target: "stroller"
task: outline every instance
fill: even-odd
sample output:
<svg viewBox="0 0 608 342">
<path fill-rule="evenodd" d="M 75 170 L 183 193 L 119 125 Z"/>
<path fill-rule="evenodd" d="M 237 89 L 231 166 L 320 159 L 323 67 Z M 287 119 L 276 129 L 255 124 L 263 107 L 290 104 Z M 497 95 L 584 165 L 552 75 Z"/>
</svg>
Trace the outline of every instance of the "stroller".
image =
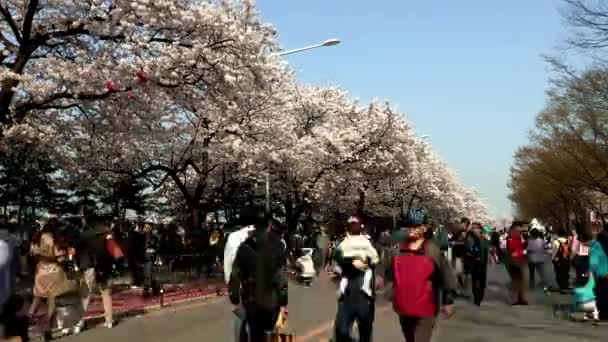
<svg viewBox="0 0 608 342">
<path fill-rule="evenodd" d="M 309 287 L 314 279 L 316 275 L 316 271 L 314 265 L 313 256 L 314 250 L 311 248 L 302 248 L 300 255 L 296 260 L 296 278 L 301 282 L 305 284 L 305 286 Z"/>
</svg>

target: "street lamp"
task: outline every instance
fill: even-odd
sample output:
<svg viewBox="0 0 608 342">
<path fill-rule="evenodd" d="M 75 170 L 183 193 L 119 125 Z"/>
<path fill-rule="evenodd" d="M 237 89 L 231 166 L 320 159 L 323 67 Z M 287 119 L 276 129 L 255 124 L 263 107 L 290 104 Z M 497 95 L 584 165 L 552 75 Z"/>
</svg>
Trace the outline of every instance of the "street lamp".
<svg viewBox="0 0 608 342">
<path fill-rule="evenodd" d="M 324 47 L 334 46 L 339 44 L 342 42 L 338 39 L 329 39 L 323 42 L 323 43 L 310 46 L 301 48 L 278 53 L 278 56 L 283 56 L 301 52 L 317 48 Z"/>
<path fill-rule="evenodd" d="M 290 50 L 282 52 L 275 54 L 278 56 L 284 56 L 297 53 L 322 47 L 328 47 L 337 45 L 342 42 L 338 39 L 328 39 L 320 44 L 305 47 L 297 49 Z M 266 173 L 266 210 L 267 214 L 270 214 L 270 173 L 268 170 Z"/>
</svg>

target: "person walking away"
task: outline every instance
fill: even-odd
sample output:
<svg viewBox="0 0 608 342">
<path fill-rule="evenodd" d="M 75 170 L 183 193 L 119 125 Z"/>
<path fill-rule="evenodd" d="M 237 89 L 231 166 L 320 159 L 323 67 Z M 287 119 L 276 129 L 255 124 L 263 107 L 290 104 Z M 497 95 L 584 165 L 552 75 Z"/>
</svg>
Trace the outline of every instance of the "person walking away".
<svg viewBox="0 0 608 342">
<path fill-rule="evenodd" d="M 319 276 L 320 272 L 325 267 L 329 248 L 329 237 L 326 231 L 327 230 L 325 226 L 321 226 L 320 231 L 316 238 L 317 258 L 314 258 L 317 260 L 316 271 L 316 275 Z"/>
<path fill-rule="evenodd" d="M 527 252 L 529 271 L 529 285 L 530 289 L 536 289 L 536 275 L 538 274 L 544 291 L 548 292 L 548 284 L 545 270 L 547 258 L 545 250 L 545 242 L 540 232 L 536 229 L 532 229 L 530 233 L 527 245 Z"/>
<path fill-rule="evenodd" d="M 143 286 L 144 282 L 143 267 L 145 263 L 145 236 L 143 232 L 143 228 L 141 224 L 138 224 L 130 233 L 128 237 L 129 246 L 128 255 L 128 263 L 133 279 L 134 286 Z"/>
<path fill-rule="evenodd" d="M 558 238 L 554 241 L 553 246 L 552 258 L 556 280 L 556 281 L 561 292 L 566 292 L 570 287 L 570 264 L 571 260 L 570 257 L 571 251 L 567 232 L 565 229 L 561 229 L 558 234 Z"/>
<path fill-rule="evenodd" d="M 500 233 L 498 231 L 494 230 L 493 230 L 490 235 L 490 241 L 492 261 L 494 264 L 498 264 L 501 262 L 502 258 L 502 254 Z"/>
<path fill-rule="evenodd" d="M 247 226 L 228 235 L 224 250 L 223 266 L 224 270 L 224 278 L 227 285 L 229 285 L 231 276 L 232 268 L 239 246 L 249 238 L 250 238 L 255 230 L 255 226 Z M 235 334 L 234 341 L 239 342 L 241 334 L 241 330 L 243 329 L 243 323 L 245 319 L 245 315 L 244 310 L 234 312 L 235 316 L 234 327 Z"/>
<path fill-rule="evenodd" d="M 347 236 L 336 248 L 335 259 L 341 270 L 341 279 L 339 285 L 339 292 L 338 305 L 335 322 L 335 334 L 337 342 L 350 342 L 353 324 L 357 322 L 360 342 L 371 342 L 373 331 L 373 324 L 375 313 L 375 267 L 379 262 L 379 255 L 369 239 L 363 233 L 362 219 L 353 216 L 349 218 Z"/>
<path fill-rule="evenodd" d="M 264 215 L 253 214 L 252 220 L 255 227 L 254 234 L 239 246 L 232 268 L 229 283 L 229 297 L 235 313 L 244 311 L 249 332 L 249 341 L 245 334 L 241 334 L 241 341 L 263 342 L 266 332 L 273 331 L 280 315 L 287 316 L 288 292 L 288 284 L 283 269 L 286 263 L 287 257 L 286 249 L 280 238 L 276 233 L 271 231 L 269 220 L 264 219 Z M 243 213 L 243 216 L 252 214 Z"/>
<path fill-rule="evenodd" d="M 467 234 L 470 224 L 470 220 L 464 217 L 461 221 L 462 228 L 453 235 L 452 258 L 453 265 L 459 284 L 458 295 L 462 297 L 468 297 L 467 292 L 467 287 L 468 283 L 467 278 L 468 275 L 465 267 L 466 243 Z"/>
<path fill-rule="evenodd" d="M 158 240 L 153 233 L 151 224 L 145 224 L 144 227 L 145 254 L 144 273 L 143 271 L 144 279 L 144 295 L 148 295 L 155 290 L 153 275 L 153 268 L 156 255 L 158 248 Z"/>
<path fill-rule="evenodd" d="M 391 277 L 386 281 L 392 281 L 393 285 L 392 299 L 394 308 L 399 317 L 402 330 L 406 342 L 430 342 L 438 313 L 442 311 L 447 319 L 453 315 L 453 301 L 458 285 L 458 280 L 448 262 L 436 245 L 424 240 L 424 223 L 416 220 L 408 219 L 406 240 L 400 245 L 400 254 L 392 258 L 389 273 Z"/>
<path fill-rule="evenodd" d="M 599 311 L 599 319 L 602 321 L 608 321 L 608 229 L 606 225 L 603 230 L 597 234 L 596 240 L 592 242 L 590 253 L 590 272 L 594 277 L 595 283 L 595 290 L 597 307 Z"/>
<path fill-rule="evenodd" d="M 523 224 L 519 222 L 515 222 L 511 225 L 509 236 L 507 239 L 508 271 L 512 281 L 512 305 L 528 305 L 528 301 L 527 290 L 528 274 L 526 271 L 527 259 L 525 253 L 525 243 L 521 234 Z"/>
<path fill-rule="evenodd" d="M 475 305 L 480 306 L 484 296 L 487 283 L 487 269 L 489 254 L 488 240 L 483 237 L 483 227 L 479 224 L 474 224 L 470 232 L 470 239 L 469 246 L 467 250 L 466 261 L 470 268 L 472 291 Z"/>
<path fill-rule="evenodd" d="M 109 223 L 104 224 L 102 233 L 98 234 L 96 230 L 90 227 L 84 230 L 81 234 L 76 245 L 78 260 L 82 274 L 82 282 L 84 285 L 82 289 L 82 304 L 84 312 L 87 312 L 91 297 L 94 292 L 98 290 L 101 296 L 105 320 L 104 327 L 108 328 L 112 328 L 114 324 L 113 317 L 111 287 L 110 281 L 113 269 L 114 258 L 110 254 L 106 245 L 108 235 L 111 236 L 111 227 Z M 80 328 L 84 330 L 84 319 L 79 324 Z"/>
</svg>

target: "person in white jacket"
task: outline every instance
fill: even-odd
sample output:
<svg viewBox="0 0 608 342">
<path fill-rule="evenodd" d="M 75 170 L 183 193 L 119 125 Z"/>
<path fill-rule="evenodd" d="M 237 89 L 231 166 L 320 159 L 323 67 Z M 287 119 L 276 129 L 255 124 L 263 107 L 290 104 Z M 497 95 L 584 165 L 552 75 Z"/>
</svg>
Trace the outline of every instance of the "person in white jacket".
<svg viewBox="0 0 608 342">
<path fill-rule="evenodd" d="M 226 284 L 229 284 L 233 264 L 237 254 L 240 245 L 249 238 L 249 237 L 255 230 L 254 226 L 247 226 L 228 235 L 224 251 L 224 275 Z M 235 342 L 239 342 L 243 321 L 245 317 L 245 312 L 235 312 L 234 331 Z"/>
</svg>

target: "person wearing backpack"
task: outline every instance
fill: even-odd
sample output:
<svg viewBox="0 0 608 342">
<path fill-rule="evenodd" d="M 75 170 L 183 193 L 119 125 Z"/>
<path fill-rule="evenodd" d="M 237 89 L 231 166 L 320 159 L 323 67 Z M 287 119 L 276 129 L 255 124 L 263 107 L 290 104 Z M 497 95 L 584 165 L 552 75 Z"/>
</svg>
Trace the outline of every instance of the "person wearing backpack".
<svg viewBox="0 0 608 342">
<path fill-rule="evenodd" d="M 599 319 L 603 321 L 608 321 L 608 227 L 605 226 L 603 230 L 597 234 L 596 240 L 592 243 L 589 255 L 590 263 L 590 271 L 595 278 L 595 286 L 596 304 L 599 311 Z"/>
<path fill-rule="evenodd" d="M 488 241 L 483 236 L 483 227 L 478 223 L 472 225 L 467 243 L 466 263 L 470 269 L 473 297 L 475 305 L 480 306 L 484 297 L 487 280 L 487 267 L 489 256 L 489 252 Z"/>
<path fill-rule="evenodd" d="M 432 242 L 424 239 L 425 223 L 408 218 L 405 241 L 400 244 L 400 253 L 392 258 L 389 272 L 390 276 L 387 280 L 393 282 L 392 293 L 393 308 L 398 315 L 404 337 L 407 342 L 430 342 L 437 315 L 442 311 L 448 319 L 453 313 L 453 301 L 458 285 L 458 281 L 450 265 L 437 246 Z"/>
<path fill-rule="evenodd" d="M 564 292 L 568 290 L 570 286 L 570 265 L 571 261 L 570 254 L 571 254 L 570 243 L 566 229 L 561 229 L 558 233 L 558 237 L 553 244 L 553 249 L 552 258 L 556 280 L 560 291 Z"/>
<path fill-rule="evenodd" d="M 242 328 L 241 341 L 258 342 L 263 342 L 266 332 L 274 331 L 279 316 L 287 317 L 288 283 L 283 269 L 287 261 L 287 252 L 279 234 L 272 230 L 272 221 L 265 218 L 261 210 L 251 209 L 252 213 L 243 211 L 242 218 L 248 215 L 248 220 L 254 224 L 255 232 L 239 246 L 232 267 L 229 283 L 229 297 L 233 307 L 233 312 L 238 316 L 244 315 L 249 334 L 248 339 Z"/>
<path fill-rule="evenodd" d="M 246 226 L 228 235 L 224 250 L 224 256 L 223 260 L 224 264 L 224 275 L 226 284 L 229 285 L 233 263 L 236 257 L 237 252 L 240 245 L 253 235 L 255 228 L 252 226 Z M 245 316 L 244 310 L 239 311 L 234 311 L 235 317 L 234 322 L 235 342 L 239 342 L 241 338 L 241 333 Z"/>
</svg>

